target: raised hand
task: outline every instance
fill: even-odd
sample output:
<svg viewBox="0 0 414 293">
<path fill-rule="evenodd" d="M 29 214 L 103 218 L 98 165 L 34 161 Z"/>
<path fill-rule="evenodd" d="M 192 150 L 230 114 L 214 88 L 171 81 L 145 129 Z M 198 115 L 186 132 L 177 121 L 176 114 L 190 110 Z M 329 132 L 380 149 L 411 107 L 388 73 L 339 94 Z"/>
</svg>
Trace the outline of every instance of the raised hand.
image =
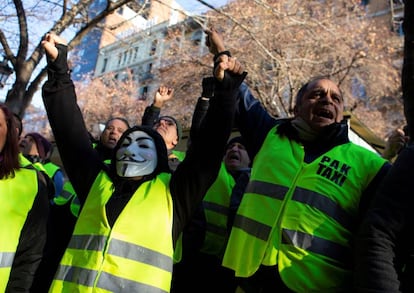
<svg viewBox="0 0 414 293">
<path fill-rule="evenodd" d="M 165 102 L 169 100 L 173 97 L 174 89 L 169 87 L 164 86 L 160 86 L 160 87 L 156 92 L 154 98 L 154 106 L 161 108 Z"/>
<path fill-rule="evenodd" d="M 243 67 L 239 61 L 234 57 L 229 57 L 228 55 L 224 54 L 218 57 L 216 61 L 217 64 L 214 70 L 214 75 L 217 80 L 222 81 L 223 81 L 225 71 L 227 71 L 234 74 L 239 75 L 243 74 Z"/>
<path fill-rule="evenodd" d="M 66 40 L 60 37 L 53 33 L 47 33 L 44 39 L 41 43 L 41 44 L 45 50 L 46 54 L 47 54 L 52 62 L 56 60 L 58 56 L 58 50 L 56 47 L 57 44 L 61 44 L 65 45 L 67 44 Z"/>
</svg>

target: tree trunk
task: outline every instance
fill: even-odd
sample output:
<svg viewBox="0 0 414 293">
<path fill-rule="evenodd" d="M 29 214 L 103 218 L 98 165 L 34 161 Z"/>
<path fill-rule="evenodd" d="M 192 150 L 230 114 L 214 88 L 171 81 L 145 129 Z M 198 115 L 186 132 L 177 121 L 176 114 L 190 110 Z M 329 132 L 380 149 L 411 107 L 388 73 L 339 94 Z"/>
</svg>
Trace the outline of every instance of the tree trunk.
<svg viewBox="0 0 414 293">
<path fill-rule="evenodd" d="M 6 104 L 12 112 L 17 114 L 21 117 L 23 117 L 26 107 L 30 104 L 31 100 L 32 97 L 29 97 L 29 101 L 27 100 L 26 93 L 27 82 L 17 81 L 16 81 L 8 92 L 6 98 L 5 104 L 6 102 Z"/>
</svg>

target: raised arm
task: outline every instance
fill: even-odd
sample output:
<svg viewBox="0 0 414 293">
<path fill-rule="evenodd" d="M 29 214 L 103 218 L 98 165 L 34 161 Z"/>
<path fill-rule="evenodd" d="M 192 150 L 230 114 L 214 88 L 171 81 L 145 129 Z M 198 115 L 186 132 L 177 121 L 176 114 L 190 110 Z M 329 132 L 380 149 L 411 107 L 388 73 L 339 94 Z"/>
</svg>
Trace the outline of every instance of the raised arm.
<svg viewBox="0 0 414 293">
<path fill-rule="evenodd" d="M 249 153 L 250 158 L 253 158 L 261 146 L 268 132 L 276 123 L 276 119 L 269 114 L 260 101 L 255 98 L 246 83 L 242 83 L 239 88 L 237 96 L 235 119 L 235 127 L 237 127 L 246 141 L 246 147 Z M 223 38 L 216 28 L 212 27 L 205 30 L 206 35 L 206 45 L 209 49 L 210 53 L 214 54 L 213 60 L 214 62 L 222 55 L 232 56 L 230 52 L 226 47 Z"/>
<path fill-rule="evenodd" d="M 94 179 L 101 168 L 101 162 L 96 152 L 92 147 L 86 127 L 80 110 L 76 101 L 76 95 L 73 83 L 70 77 L 70 73 L 67 62 L 67 47 L 65 41 L 55 34 L 47 34 L 42 44 L 46 52 L 48 64 L 48 79 L 45 83 L 42 89 L 43 100 L 48 117 L 64 167 L 81 202 L 85 199 Z"/>
<path fill-rule="evenodd" d="M 174 89 L 169 87 L 163 86 L 161 86 L 156 92 L 154 96 L 154 101 L 151 105 L 146 107 L 142 119 L 142 125 L 148 126 L 152 127 L 155 124 L 158 119 L 160 115 L 161 108 L 163 107 L 165 102 L 171 99 L 172 99 L 174 93 Z"/>
<path fill-rule="evenodd" d="M 200 127 L 197 131 L 198 133 L 192 141 L 187 151 L 186 157 L 173 174 L 170 186 L 172 195 L 174 199 L 174 223 L 173 236 L 176 241 L 179 234 L 202 199 L 206 192 L 217 176 L 224 153 L 226 144 L 231 132 L 233 121 L 235 98 L 238 87 L 243 80 L 246 74 L 243 70 L 240 64 L 236 59 L 223 55 L 217 64 L 214 73 L 216 80 L 214 95 L 210 98 L 209 105 L 206 115 L 202 121 Z"/>
</svg>

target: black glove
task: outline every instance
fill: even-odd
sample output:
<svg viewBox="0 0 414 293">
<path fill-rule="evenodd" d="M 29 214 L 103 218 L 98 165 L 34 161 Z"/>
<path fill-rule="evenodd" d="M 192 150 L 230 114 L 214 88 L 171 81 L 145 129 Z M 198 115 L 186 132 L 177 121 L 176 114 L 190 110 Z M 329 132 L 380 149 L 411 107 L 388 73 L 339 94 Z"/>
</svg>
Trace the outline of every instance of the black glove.
<svg viewBox="0 0 414 293">
<path fill-rule="evenodd" d="M 201 97 L 208 98 L 210 98 L 214 96 L 215 80 L 215 78 L 213 77 L 207 77 L 202 79 L 202 92 Z"/>
<path fill-rule="evenodd" d="M 48 67 L 48 71 L 49 79 L 52 79 L 58 76 L 68 76 L 70 72 L 67 61 L 68 46 L 61 44 L 57 44 L 56 47 L 58 50 L 58 55 L 56 60 L 55 61 L 51 61 L 49 56 L 47 56 Z"/>
</svg>

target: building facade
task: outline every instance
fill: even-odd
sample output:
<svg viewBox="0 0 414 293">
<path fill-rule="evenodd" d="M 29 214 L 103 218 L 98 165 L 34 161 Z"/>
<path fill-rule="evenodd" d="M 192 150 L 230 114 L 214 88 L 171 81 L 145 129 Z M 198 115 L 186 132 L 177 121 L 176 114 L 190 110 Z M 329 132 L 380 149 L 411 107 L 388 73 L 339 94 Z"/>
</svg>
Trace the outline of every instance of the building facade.
<svg viewBox="0 0 414 293">
<path fill-rule="evenodd" d="M 85 76 L 93 73 L 97 65 L 99 49 L 115 42 L 120 41 L 133 34 L 163 22 L 168 21 L 171 23 L 178 22 L 185 18 L 181 8 L 174 0 L 151 1 L 147 2 L 142 0 L 133 2 L 130 6 L 125 5 L 114 13 L 107 16 L 99 25 L 94 28 L 84 37 L 79 45 L 75 48 L 71 54 L 71 59 L 73 63 L 72 77 L 75 81 L 79 81 L 83 80 Z M 95 0 L 88 10 L 88 15 L 92 18 L 104 10 L 107 4 L 107 0 Z"/>
</svg>

